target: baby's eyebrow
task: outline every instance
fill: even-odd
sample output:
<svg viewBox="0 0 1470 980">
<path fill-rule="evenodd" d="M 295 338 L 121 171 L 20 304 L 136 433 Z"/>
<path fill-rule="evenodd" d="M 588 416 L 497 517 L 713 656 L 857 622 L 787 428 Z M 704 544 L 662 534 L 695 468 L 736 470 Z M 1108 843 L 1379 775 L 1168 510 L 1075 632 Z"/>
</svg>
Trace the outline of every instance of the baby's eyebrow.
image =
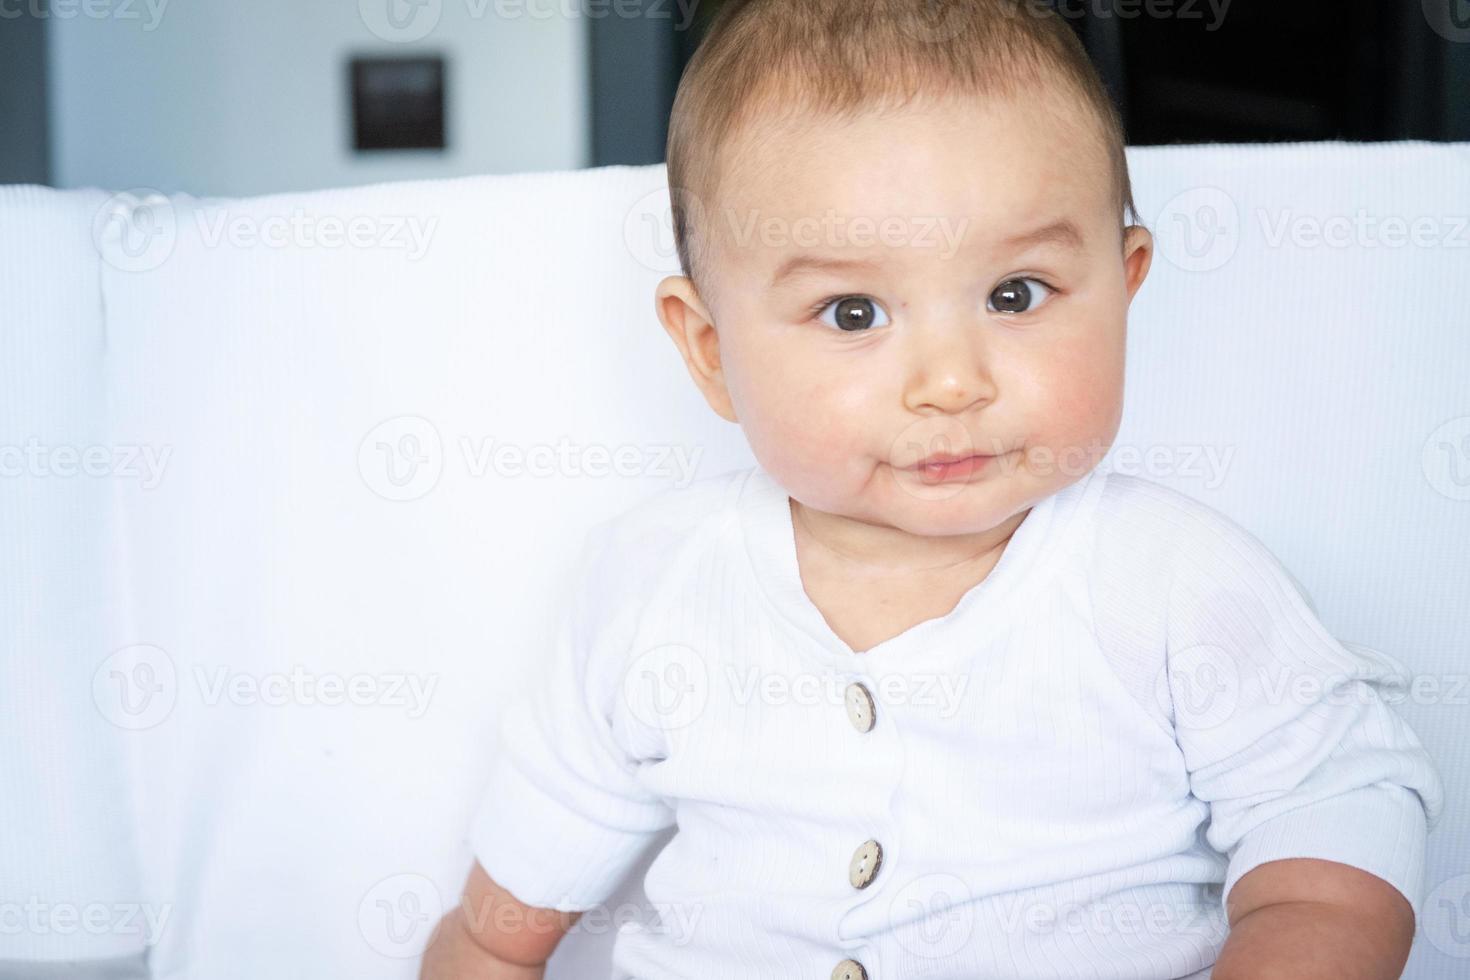
<svg viewBox="0 0 1470 980">
<path fill-rule="evenodd" d="M 1077 226 L 1069 219 L 1064 218 L 1049 223 L 1036 229 L 1010 236 L 1001 243 L 1003 247 L 1009 250 L 1016 250 L 1042 244 L 1051 244 L 1074 250 L 1081 250 L 1083 246 L 1083 237 Z"/>
<path fill-rule="evenodd" d="M 808 271 L 848 271 L 871 272 L 879 268 L 883 264 L 880 258 L 854 259 L 845 259 L 802 254 L 798 254 L 790 257 L 780 264 L 772 278 L 770 287 L 774 288 L 784 280 Z"/>
<path fill-rule="evenodd" d="M 871 272 L 881 267 L 882 259 L 874 257 L 862 259 L 830 257 L 806 254 L 796 254 L 786 259 L 779 265 L 770 282 L 770 288 L 774 288 L 789 278 L 811 271 L 832 271 Z M 1084 244 L 1083 237 L 1076 224 L 1069 219 L 1063 218 L 1048 223 L 1035 229 L 1010 236 L 1001 242 L 1000 246 L 1007 251 L 1016 251 L 1037 245 L 1050 244 L 1073 250 L 1081 250 Z"/>
</svg>

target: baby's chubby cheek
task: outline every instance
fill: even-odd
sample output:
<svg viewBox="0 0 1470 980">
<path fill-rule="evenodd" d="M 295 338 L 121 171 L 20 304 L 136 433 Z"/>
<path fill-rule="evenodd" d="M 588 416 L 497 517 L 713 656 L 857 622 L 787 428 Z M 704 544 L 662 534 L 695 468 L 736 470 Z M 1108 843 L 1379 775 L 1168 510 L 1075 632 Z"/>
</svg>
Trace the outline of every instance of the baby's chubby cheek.
<svg viewBox="0 0 1470 980">
<path fill-rule="evenodd" d="M 726 361 L 727 380 L 744 435 L 765 468 L 792 490 L 801 490 L 817 498 L 839 491 L 839 485 L 850 481 L 861 482 L 872 465 L 873 445 L 881 414 L 873 403 L 873 393 L 860 377 L 839 374 L 802 356 L 798 345 L 772 346 L 764 350 L 733 350 Z"/>
<path fill-rule="evenodd" d="M 1036 390 L 1037 399 L 1025 461 L 1026 468 L 1039 478 L 1058 488 L 1081 478 L 1096 465 L 1111 444 L 1121 422 L 1124 386 L 1123 345 L 1090 342 L 1054 346 L 1044 367 L 1038 367 Z"/>
</svg>

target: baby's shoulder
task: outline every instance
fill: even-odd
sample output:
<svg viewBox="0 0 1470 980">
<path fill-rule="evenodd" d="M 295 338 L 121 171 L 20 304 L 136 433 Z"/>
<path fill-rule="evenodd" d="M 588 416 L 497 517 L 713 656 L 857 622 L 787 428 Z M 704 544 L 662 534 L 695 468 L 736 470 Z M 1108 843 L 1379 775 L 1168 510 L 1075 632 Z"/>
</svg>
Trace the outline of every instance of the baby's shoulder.
<svg viewBox="0 0 1470 980">
<path fill-rule="evenodd" d="M 594 525 L 588 533 L 582 556 L 584 581 L 612 601 L 628 602 L 640 594 L 645 597 L 673 577 L 697 565 L 699 558 L 726 538 L 738 519 L 736 501 L 750 469 L 736 469 L 692 481 L 687 485 L 662 488 L 615 515 Z"/>
<path fill-rule="evenodd" d="M 593 535 L 601 538 L 605 546 L 623 552 L 629 557 L 665 557 L 733 518 L 739 490 L 750 470 L 736 469 L 692 481 L 686 486 L 671 486 L 660 489 L 594 527 Z"/>
<path fill-rule="evenodd" d="M 1153 557 L 1197 555 L 1201 552 L 1235 552 L 1245 545 L 1260 545 L 1259 540 L 1237 521 L 1214 507 L 1180 490 L 1137 475 L 1109 472 L 1098 498 L 1097 528 L 1100 538 L 1115 548 L 1134 553 L 1143 552 Z"/>
<path fill-rule="evenodd" d="M 1192 591 L 1213 591 L 1223 588 L 1264 589 L 1287 583 L 1305 594 L 1301 586 L 1262 539 L 1226 513 L 1184 492 L 1143 477 L 1110 472 L 1098 501 L 1094 555 L 1105 577 L 1145 579 L 1157 584 L 1186 585 Z"/>
</svg>

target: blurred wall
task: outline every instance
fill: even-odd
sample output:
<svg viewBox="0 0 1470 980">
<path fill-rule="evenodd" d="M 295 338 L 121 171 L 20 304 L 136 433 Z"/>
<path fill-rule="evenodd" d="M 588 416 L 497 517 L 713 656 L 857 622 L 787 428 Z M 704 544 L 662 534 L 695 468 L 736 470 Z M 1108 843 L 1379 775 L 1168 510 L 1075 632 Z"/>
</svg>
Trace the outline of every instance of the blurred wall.
<svg viewBox="0 0 1470 980">
<path fill-rule="evenodd" d="M 45 32 L 45 18 L 29 15 L 22 9 L 17 12 L 4 11 L 0 20 L 0 183 L 46 183 L 48 179 Z"/>
<path fill-rule="evenodd" d="M 669 117 L 682 64 L 678 59 L 678 44 L 685 29 L 680 22 L 646 15 L 642 17 L 605 17 L 590 21 L 591 67 L 592 157 L 590 165 L 644 165 L 664 162 Z M 677 11 L 676 3 L 659 9 Z"/>
<path fill-rule="evenodd" d="M 1449 97 L 1447 106 L 1449 139 L 1470 140 L 1470 41 L 1451 47 L 1448 68 L 1448 87 Z"/>
<path fill-rule="evenodd" d="M 49 23 L 52 183 L 59 187 L 150 188 L 199 194 L 239 195 L 407 179 L 584 167 L 590 162 L 587 23 L 576 5 L 507 0 L 93 0 L 89 13 L 79 3 L 66 18 L 53 8 Z M 347 70 L 349 55 L 406 55 L 438 52 L 446 57 L 446 150 L 353 152 Z"/>
</svg>

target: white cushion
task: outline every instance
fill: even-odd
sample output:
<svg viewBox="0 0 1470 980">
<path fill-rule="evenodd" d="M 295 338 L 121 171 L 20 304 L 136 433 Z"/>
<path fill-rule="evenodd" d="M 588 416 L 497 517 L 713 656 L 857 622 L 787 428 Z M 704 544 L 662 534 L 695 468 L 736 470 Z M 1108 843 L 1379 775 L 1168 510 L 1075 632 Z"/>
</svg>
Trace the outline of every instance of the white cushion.
<svg viewBox="0 0 1470 980">
<path fill-rule="evenodd" d="M 0 187 L 0 536 L 5 558 L 0 564 L 0 779 L 0 894 L 5 920 L 0 932 L 0 961 L 43 959 L 112 959 L 142 952 L 145 934 L 126 929 L 129 907 L 141 904 L 127 742 L 93 702 L 93 676 L 104 691 L 113 679 L 99 669 L 115 638 L 116 597 L 109 552 L 114 525 L 111 494 L 126 465 L 105 429 L 105 336 L 98 256 L 92 241 L 93 220 L 106 195 L 98 191 L 62 193 L 34 186 Z M 85 928 L 83 921 L 106 923 L 102 928 Z"/>
</svg>

